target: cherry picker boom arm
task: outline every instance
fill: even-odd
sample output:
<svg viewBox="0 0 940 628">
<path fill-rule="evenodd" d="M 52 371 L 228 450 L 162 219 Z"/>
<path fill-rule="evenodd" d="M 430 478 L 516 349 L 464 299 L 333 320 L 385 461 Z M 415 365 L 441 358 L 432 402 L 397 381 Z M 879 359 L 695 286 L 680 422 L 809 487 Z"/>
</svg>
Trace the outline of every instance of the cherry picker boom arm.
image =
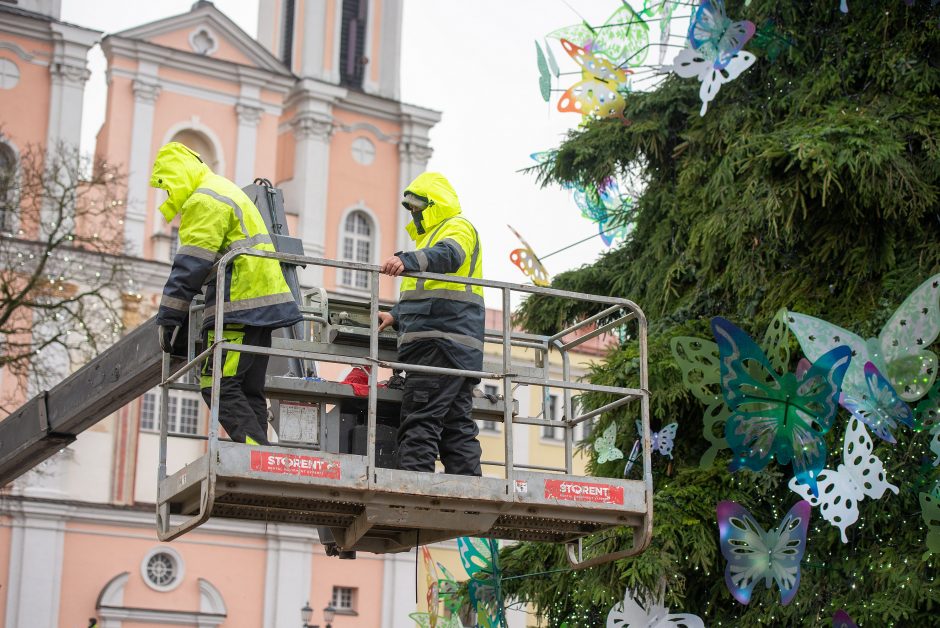
<svg viewBox="0 0 940 628">
<path fill-rule="evenodd" d="M 162 353 L 159 346 L 155 320 L 150 319 L 139 326 L 122 339 L 50 390 L 40 393 L 0 422 L 0 486 L 10 482 L 48 458 L 75 440 L 78 434 L 92 426 L 110 414 L 160 383 Z"/>
</svg>

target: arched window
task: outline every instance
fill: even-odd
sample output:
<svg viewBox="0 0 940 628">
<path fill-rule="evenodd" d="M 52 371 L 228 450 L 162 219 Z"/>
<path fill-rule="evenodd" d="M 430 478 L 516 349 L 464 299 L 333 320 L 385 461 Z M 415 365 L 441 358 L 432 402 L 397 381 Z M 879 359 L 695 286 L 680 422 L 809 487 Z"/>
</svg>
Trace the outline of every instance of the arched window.
<svg viewBox="0 0 940 628">
<path fill-rule="evenodd" d="M 367 263 L 372 263 L 373 249 L 374 229 L 371 218 L 364 212 L 359 210 L 349 213 L 344 222 L 341 255 L 343 260 Z M 340 269 L 339 284 L 360 289 L 368 289 L 368 276 L 367 272 Z"/>
<path fill-rule="evenodd" d="M 180 142 L 199 154 L 204 163 L 210 167 L 214 172 L 218 172 L 218 157 L 211 141 L 202 133 L 193 129 L 185 129 L 178 132 L 173 136 L 172 141 Z"/>
<path fill-rule="evenodd" d="M 0 142 L 0 232 L 8 232 L 13 230 L 17 203 L 16 185 L 17 171 L 17 163 L 15 153 L 8 145 Z"/>
</svg>

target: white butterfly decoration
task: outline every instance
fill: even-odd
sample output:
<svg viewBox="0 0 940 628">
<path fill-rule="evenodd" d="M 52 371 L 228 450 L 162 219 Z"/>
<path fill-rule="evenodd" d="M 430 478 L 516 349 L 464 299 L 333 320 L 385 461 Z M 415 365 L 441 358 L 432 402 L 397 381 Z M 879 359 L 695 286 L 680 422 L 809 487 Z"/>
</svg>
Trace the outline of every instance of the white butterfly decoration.
<svg viewBox="0 0 940 628">
<path fill-rule="evenodd" d="M 699 115 L 704 117 L 708 105 L 716 96 L 722 85 L 736 79 L 756 61 L 756 57 L 752 54 L 743 50 L 734 53 L 725 67 L 721 68 L 715 68 L 714 59 L 709 59 L 706 54 L 689 46 L 680 51 L 676 56 L 672 69 L 679 77 L 688 78 L 696 77 L 701 82 L 700 95 L 703 104 Z"/>
<path fill-rule="evenodd" d="M 617 448 L 615 443 L 617 427 L 614 422 L 605 429 L 602 435 L 595 440 L 594 445 L 594 449 L 597 454 L 597 460 L 598 464 L 621 459 L 623 458 L 623 452 Z"/>
<path fill-rule="evenodd" d="M 796 478 L 791 478 L 789 488 L 805 499 L 813 506 L 819 506 L 822 517 L 840 529 L 842 542 L 847 543 L 846 528 L 855 523 L 859 515 L 858 504 L 866 497 L 879 500 L 887 489 L 898 495 L 899 489 L 886 481 L 883 463 L 873 452 L 873 442 L 864 424 L 853 416 L 844 436 L 843 461 L 836 470 L 826 469 L 820 472 L 817 478 L 819 497 L 814 497 L 808 485 L 798 484 Z"/>
<path fill-rule="evenodd" d="M 623 601 L 613 606 L 607 616 L 606 628 L 704 628 L 704 622 L 698 616 L 691 614 L 670 614 L 662 602 L 650 602 L 649 607 L 645 608 L 632 597 L 631 592 L 628 588 L 624 595 Z"/>
<path fill-rule="evenodd" d="M 672 452 L 674 445 L 674 440 L 677 434 L 678 424 L 674 422 L 664 427 L 658 432 L 653 432 L 651 436 L 651 443 L 652 449 L 658 451 L 660 455 L 666 456 L 672 459 Z M 637 433 L 642 436 L 642 424 L 636 420 Z"/>
<path fill-rule="evenodd" d="M 842 389 L 844 393 L 859 396 L 867 394 L 868 390 L 863 366 L 871 361 L 879 372 L 886 377 L 902 400 L 908 402 L 918 400 L 929 391 L 937 376 L 938 355 L 926 349 L 940 336 L 940 273 L 930 278 L 913 291 L 890 318 L 876 338 L 864 339 L 853 333 L 820 319 L 789 311 L 786 319 L 789 327 L 797 338 L 806 357 L 813 361 L 829 350 L 840 345 L 847 345 L 853 350 L 853 357 L 843 380 Z"/>
</svg>

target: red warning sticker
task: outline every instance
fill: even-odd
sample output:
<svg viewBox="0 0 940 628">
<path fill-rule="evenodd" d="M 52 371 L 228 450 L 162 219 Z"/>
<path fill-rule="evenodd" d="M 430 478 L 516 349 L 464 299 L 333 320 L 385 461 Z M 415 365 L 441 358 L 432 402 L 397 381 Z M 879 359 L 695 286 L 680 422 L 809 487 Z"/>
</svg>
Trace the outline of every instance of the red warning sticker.
<svg viewBox="0 0 940 628">
<path fill-rule="evenodd" d="M 327 460 L 317 457 L 297 455 L 272 453 L 263 451 L 253 450 L 250 457 L 250 466 L 252 470 L 270 473 L 286 474 L 335 479 L 340 479 L 341 473 L 340 461 Z"/>
<path fill-rule="evenodd" d="M 624 501 L 624 492 L 623 487 L 618 487 L 605 484 L 600 484 L 562 480 L 545 480 L 545 498 L 551 498 L 559 500 L 576 501 L 583 501 L 623 505 Z"/>
</svg>

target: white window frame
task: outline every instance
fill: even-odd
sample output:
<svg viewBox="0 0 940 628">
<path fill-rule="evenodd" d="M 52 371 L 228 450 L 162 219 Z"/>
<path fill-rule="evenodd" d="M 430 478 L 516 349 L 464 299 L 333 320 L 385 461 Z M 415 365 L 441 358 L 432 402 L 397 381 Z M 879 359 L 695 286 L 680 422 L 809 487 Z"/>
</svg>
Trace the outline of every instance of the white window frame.
<svg viewBox="0 0 940 628">
<path fill-rule="evenodd" d="M 548 405 L 543 407 L 543 418 L 547 420 L 557 420 L 557 416 L 559 412 L 559 395 L 555 394 L 548 394 Z M 542 441 L 554 443 L 561 443 L 564 437 L 559 434 L 563 428 L 543 425 L 540 435 Z"/>
<path fill-rule="evenodd" d="M 202 430 L 202 402 L 200 394 L 186 391 L 170 390 L 170 404 L 168 434 L 182 434 L 191 435 L 200 434 Z M 159 387 L 142 394 L 140 404 L 140 432 L 160 432 L 160 406 L 161 396 Z M 196 411 L 195 418 L 196 422 L 194 431 L 184 431 L 180 430 L 184 403 L 190 406 L 195 406 Z M 145 415 L 145 405 L 152 402 L 152 419 Z M 149 422 L 152 420 L 152 425 L 146 426 L 145 421 Z"/>
<path fill-rule="evenodd" d="M 159 592 L 168 592 L 177 588 L 182 582 L 185 576 L 185 564 L 180 555 L 174 548 L 166 545 L 161 545 L 155 547 L 148 551 L 141 562 L 140 568 L 141 576 L 145 584 L 150 588 Z M 157 554 L 165 554 L 169 556 L 174 564 L 175 571 L 173 580 L 165 585 L 160 585 L 151 581 L 147 572 L 147 567 L 150 560 Z"/>
<path fill-rule="evenodd" d="M 338 585 L 332 586 L 331 604 L 338 614 L 357 614 L 358 588 Z M 343 592 L 348 592 L 348 605 L 342 604 L 343 598 Z"/>
<path fill-rule="evenodd" d="M 479 421 L 481 431 L 489 433 L 499 433 L 500 429 L 500 422 L 493 420 L 488 420 L 484 419 Z M 499 388 L 496 384 L 484 383 L 483 388 L 485 394 L 499 395 Z"/>
<path fill-rule="evenodd" d="M 9 192 L 11 196 L 9 200 L 10 209 L 10 213 L 8 218 L 9 224 L 5 225 L 0 221 L 0 233 L 6 232 L 15 233 L 19 230 L 19 220 L 20 216 L 19 207 L 20 154 L 18 149 L 8 138 L 4 138 L 0 145 L 0 150 L 7 152 L 13 161 L 14 173 L 13 187 Z"/>
<path fill-rule="evenodd" d="M 379 250 L 381 241 L 380 222 L 372 210 L 361 202 L 344 210 L 340 220 L 337 237 L 337 258 L 346 261 L 362 261 L 373 264 L 379 264 Z M 344 253 L 345 241 L 347 236 L 346 223 L 357 212 L 361 213 L 368 221 L 371 232 L 369 236 L 370 249 L 367 261 L 347 258 Z M 368 274 L 342 269 L 336 269 L 336 285 L 346 290 L 365 294 L 369 293 L 368 282 Z M 356 285 L 357 276 L 366 276 L 366 287 Z M 354 247 L 353 253 L 354 257 L 356 252 Z M 356 237 L 360 234 L 352 234 Z M 354 238 L 354 242 L 360 241 Z"/>
</svg>

